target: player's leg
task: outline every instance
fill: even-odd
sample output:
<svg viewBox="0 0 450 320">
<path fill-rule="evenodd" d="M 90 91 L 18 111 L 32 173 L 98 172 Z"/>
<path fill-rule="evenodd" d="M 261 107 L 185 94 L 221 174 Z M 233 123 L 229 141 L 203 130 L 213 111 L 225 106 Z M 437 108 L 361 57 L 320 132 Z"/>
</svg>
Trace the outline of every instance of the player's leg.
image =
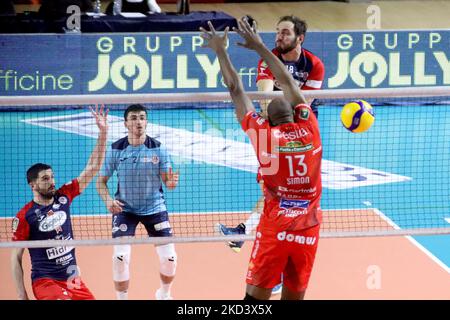
<svg viewBox="0 0 450 320">
<path fill-rule="evenodd" d="M 281 274 L 287 262 L 287 251 L 283 248 L 283 242 L 277 240 L 277 233 L 273 231 L 267 232 L 262 231 L 262 228 L 258 228 L 251 255 L 246 280 L 247 284 L 246 291 L 246 299 L 249 300 L 253 299 L 262 300 L 266 300 L 270 298 L 272 292 L 272 288 L 280 282 Z"/>
<path fill-rule="evenodd" d="M 171 294 L 171 287 L 176 274 L 177 260 L 177 255 L 174 244 L 169 243 L 169 244 L 155 246 L 159 258 L 160 268 L 160 287 L 156 292 L 154 297 L 158 300 L 168 300 L 172 299 Z M 168 213 L 165 211 L 156 214 L 147 216 L 141 219 L 141 223 L 143 223 L 149 235 L 155 237 L 172 237 L 172 231 L 168 217 Z"/>
<path fill-rule="evenodd" d="M 246 289 L 246 294 L 244 300 L 269 300 L 271 296 L 272 292 L 272 289 L 263 288 L 247 284 Z"/>
<path fill-rule="evenodd" d="M 129 277 L 130 279 L 129 271 L 129 267 L 131 256 L 131 245 L 115 245 L 113 249 L 113 254 L 112 258 L 113 266 L 113 278 L 117 300 L 128 300 Z M 136 227 L 139 221 L 135 215 L 127 213 L 113 214 L 112 227 L 112 234 L 113 238 L 124 237 L 131 237 L 135 235 Z"/>
<path fill-rule="evenodd" d="M 301 300 L 304 298 L 314 263 L 319 239 L 319 232 L 320 226 L 318 225 L 303 230 L 292 232 L 294 239 L 300 239 L 288 243 L 289 249 L 289 257 L 284 272 L 283 288 L 281 296 L 281 300 Z"/>
<path fill-rule="evenodd" d="M 177 256 L 174 244 L 167 244 L 163 245 L 156 246 L 156 250 L 159 258 L 160 266 L 160 279 L 161 285 L 155 294 L 156 300 L 168 300 L 172 299 L 171 294 L 171 288 L 173 281 L 175 277 L 177 264 Z"/>
<path fill-rule="evenodd" d="M 301 292 L 291 291 L 287 286 L 283 286 L 281 300 L 304 300 L 304 298 L 306 290 L 300 291 Z"/>
</svg>

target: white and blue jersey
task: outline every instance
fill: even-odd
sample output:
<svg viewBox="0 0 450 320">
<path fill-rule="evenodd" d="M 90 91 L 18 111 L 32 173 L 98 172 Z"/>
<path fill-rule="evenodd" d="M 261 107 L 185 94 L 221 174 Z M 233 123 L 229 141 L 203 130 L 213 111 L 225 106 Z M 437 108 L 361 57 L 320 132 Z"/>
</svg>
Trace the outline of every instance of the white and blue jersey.
<svg viewBox="0 0 450 320">
<path fill-rule="evenodd" d="M 167 211 L 162 185 L 161 172 L 167 172 L 171 167 L 171 163 L 170 156 L 165 148 L 161 146 L 160 142 L 148 136 L 143 144 L 136 146 L 130 145 L 127 136 L 113 143 L 107 152 L 104 164 L 100 172 L 100 176 L 104 176 L 111 177 L 117 170 L 118 182 L 118 187 L 114 198 L 124 204 L 123 211 L 129 213 L 140 215 L 150 215 L 162 212 Z"/>
</svg>

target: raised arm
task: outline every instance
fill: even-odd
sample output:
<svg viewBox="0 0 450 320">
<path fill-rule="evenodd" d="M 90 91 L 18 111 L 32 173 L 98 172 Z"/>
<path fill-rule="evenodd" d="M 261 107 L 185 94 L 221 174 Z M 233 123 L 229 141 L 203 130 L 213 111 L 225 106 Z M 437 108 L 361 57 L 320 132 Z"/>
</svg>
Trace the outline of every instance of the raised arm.
<svg viewBox="0 0 450 320">
<path fill-rule="evenodd" d="M 210 31 L 205 30 L 204 28 L 199 28 L 202 32 L 201 36 L 205 39 L 205 43 L 202 47 L 208 47 L 215 51 L 218 58 L 224 81 L 230 93 L 233 102 L 235 106 L 235 111 L 238 121 L 241 122 L 248 111 L 255 111 L 254 105 L 245 93 L 242 82 L 231 61 L 226 48 L 228 36 L 228 27 L 226 28 L 222 37 L 217 34 L 211 22 L 208 21 Z"/>
<path fill-rule="evenodd" d="M 97 107 L 94 111 L 91 107 L 91 112 L 94 117 L 96 121 L 97 126 L 99 129 L 99 133 L 96 145 L 89 158 L 87 165 L 77 179 L 79 184 L 80 192 L 82 192 L 97 174 L 100 169 L 105 157 L 106 146 L 107 142 L 107 137 L 108 127 L 107 120 L 108 110 L 105 110 L 104 106 L 101 106 L 100 111 Z"/>
<path fill-rule="evenodd" d="M 267 64 L 275 77 L 282 87 L 284 95 L 291 105 L 295 106 L 301 103 L 307 103 L 297 84 L 290 73 L 287 70 L 284 64 L 265 46 L 256 30 L 256 25 L 252 28 L 245 19 L 238 21 L 239 29 L 234 29 L 245 41 L 245 43 L 237 43 L 241 46 L 256 51 Z"/>
<path fill-rule="evenodd" d="M 13 279 L 16 289 L 19 300 L 29 300 L 29 298 L 24 285 L 23 274 L 22 259 L 24 251 L 24 248 L 13 248 L 11 255 L 11 268 Z"/>
</svg>

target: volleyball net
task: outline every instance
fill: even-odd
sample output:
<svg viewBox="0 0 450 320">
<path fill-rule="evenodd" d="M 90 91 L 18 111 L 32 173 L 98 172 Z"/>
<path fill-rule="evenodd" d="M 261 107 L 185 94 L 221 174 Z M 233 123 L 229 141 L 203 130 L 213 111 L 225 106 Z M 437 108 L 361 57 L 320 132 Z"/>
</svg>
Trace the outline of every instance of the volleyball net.
<svg viewBox="0 0 450 320">
<path fill-rule="evenodd" d="M 235 117 L 234 108 L 227 93 L 169 94 L 0 97 L 0 133 L 3 140 L 0 161 L 2 181 L 0 185 L 0 247 L 46 247 L 58 245 L 104 245 L 130 243 L 163 243 L 252 240 L 255 233 L 224 236 L 217 231 L 218 222 L 233 228 L 243 221 L 252 230 L 255 219 L 250 219 L 256 203 L 262 195 L 256 179 L 258 164 L 253 149 Z M 450 234 L 450 87 L 350 90 L 323 90 L 315 92 L 304 92 L 308 98 L 315 98 L 319 105 L 319 122 L 323 147 L 322 177 L 323 189 L 321 204 L 323 211 L 321 237 L 349 237 L 434 234 Z M 141 103 L 148 108 L 147 134 L 161 142 L 170 155 L 173 169 L 181 174 L 177 189 L 163 191 L 174 237 L 148 237 L 146 230 L 139 225 L 134 238 L 112 238 L 112 217 L 95 189 L 95 177 L 88 187 L 70 206 L 74 240 L 25 241 L 11 242 L 13 219 L 19 210 L 34 198 L 26 179 L 26 170 L 36 162 L 50 164 L 55 174 L 57 188 L 77 177 L 85 166 L 96 142 L 98 130 L 88 107 L 103 103 L 109 110 L 109 124 L 108 145 L 127 135 L 123 115 L 127 105 Z M 358 134 L 347 131 L 340 122 L 340 112 L 344 104 L 354 99 L 364 99 L 374 106 L 375 124 L 366 132 Z M 258 109 L 261 101 L 280 96 L 281 92 L 266 93 L 252 92 L 250 96 Z M 63 221 L 57 214 L 44 218 L 53 231 Z M 108 184 L 110 195 L 117 191 L 117 177 L 113 175 Z"/>
</svg>

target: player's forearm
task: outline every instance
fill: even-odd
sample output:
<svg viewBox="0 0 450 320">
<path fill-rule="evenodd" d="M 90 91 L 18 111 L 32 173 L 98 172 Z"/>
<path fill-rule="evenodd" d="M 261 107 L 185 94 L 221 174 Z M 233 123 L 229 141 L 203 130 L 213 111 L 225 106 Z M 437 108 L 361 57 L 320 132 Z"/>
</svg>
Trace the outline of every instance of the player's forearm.
<svg viewBox="0 0 450 320">
<path fill-rule="evenodd" d="M 97 174 L 101 167 L 105 158 L 105 156 L 107 145 L 107 132 L 101 131 L 99 134 L 96 146 L 92 152 L 87 164 L 87 169 L 92 172 L 92 176 L 95 176 Z"/>
<path fill-rule="evenodd" d="M 239 75 L 236 71 L 225 48 L 217 51 L 217 56 L 218 56 L 222 74 L 224 78 L 224 81 L 227 86 L 231 96 L 233 103 L 235 107 L 235 111 L 238 121 L 241 122 L 247 112 L 254 110 L 253 105 L 250 100 L 245 93 L 241 79 Z"/>
<path fill-rule="evenodd" d="M 11 267 L 13 276 L 13 280 L 16 288 L 17 296 L 19 300 L 28 300 L 28 296 L 24 285 L 23 277 L 22 258 L 19 256 L 14 252 L 12 255 L 11 260 Z"/>
<path fill-rule="evenodd" d="M 262 79 L 257 82 L 257 87 L 258 91 L 266 92 L 270 92 L 273 91 L 274 83 L 274 81 L 270 79 Z"/>
<path fill-rule="evenodd" d="M 107 185 L 107 181 L 104 180 L 104 177 L 98 177 L 96 184 L 96 188 L 99 195 L 105 204 L 107 204 L 108 201 L 112 201 L 113 200 L 109 192 Z"/>
<path fill-rule="evenodd" d="M 238 90 L 243 90 L 243 86 L 239 75 L 235 69 L 225 48 L 222 48 L 216 52 L 218 57 L 222 75 L 224 79 L 224 82 L 228 88 L 231 94 L 232 93 Z"/>
</svg>

